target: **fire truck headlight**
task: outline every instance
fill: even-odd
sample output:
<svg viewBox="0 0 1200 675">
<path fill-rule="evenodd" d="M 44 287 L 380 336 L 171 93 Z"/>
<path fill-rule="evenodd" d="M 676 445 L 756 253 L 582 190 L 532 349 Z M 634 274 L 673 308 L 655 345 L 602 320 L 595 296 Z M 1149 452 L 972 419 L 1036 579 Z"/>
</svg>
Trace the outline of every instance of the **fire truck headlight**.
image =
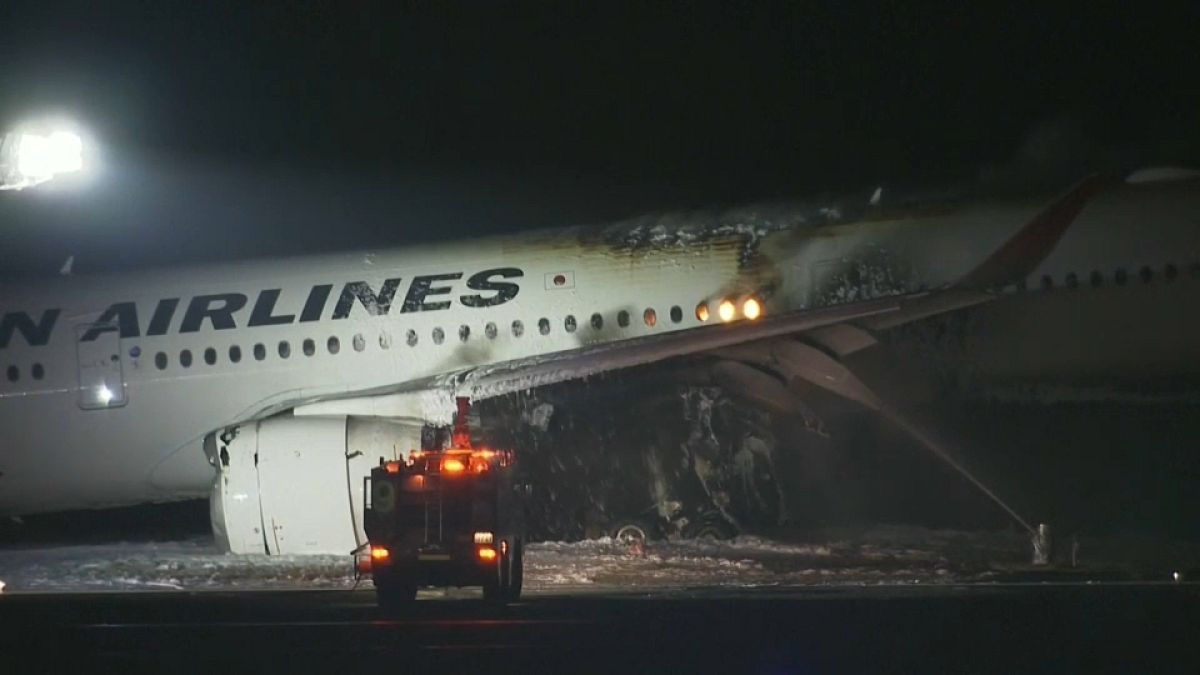
<svg viewBox="0 0 1200 675">
<path fill-rule="evenodd" d="M 382 561 L 390 559 L 390 552 L 387 548 L 379 546 L 372 546 L 370 552 L 372 561 Z"/>
<path fill-rule="evenodd" d="M 477 553 L 480 560 L 484 562 L 493 562 L 497 557 L 497 553 L 496 549 L 490 546 L 483 546 L 478 548 Z"/>
</svg>

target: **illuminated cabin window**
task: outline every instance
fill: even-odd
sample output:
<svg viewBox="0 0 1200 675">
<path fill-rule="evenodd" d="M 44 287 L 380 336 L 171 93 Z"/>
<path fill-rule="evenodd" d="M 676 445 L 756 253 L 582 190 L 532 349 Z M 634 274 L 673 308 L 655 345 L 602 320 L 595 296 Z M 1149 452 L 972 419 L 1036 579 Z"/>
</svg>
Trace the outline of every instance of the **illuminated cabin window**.
<svg viewBox="0 0 1200 675">
<path fill-rule="evenodd" d="M 31 370 L 31 374 L 34 380 L 42 380 L 44 376 L 44 369 L 41 363 L 33 363 Z"/>
<path fill-rule="evenodd" d="M 629 312 L 625 310 L 621 310 L 618 314 L 617 318 L 618 326 L 624 328 L 629 326 L 630 319 Z"/>
<path fill-rule="evenodd" d="M 366 342 L 364 337 L 361 333 L 359 334 L 355 334 L 352 339 L 352 346 L 355 352 L 360 352 L 364 351 Z"/>
<path fill-rule="evenodd" d="M 1127 274 L 1124 268 L 1120 268 L 1115 271 L 1114 276 L 1114 280 L 1116 284 L 1122 286 L 1126 284 L 1127 280 Z"/>
<path fill-rule="evenodd" d="M 548 335 L 550 331 L 550 323 L 549 319 L 543 317 L 538 321 L 539 333 L 542 335 Z"/>
<path fill-rule="evenodd" d="M 291 351 L 290 344 L 287 340 L 278 342 L 277 350 L 280 357 L 285 359 L 290 357 Z"/>
<path fill-rule="evenodd" d="M 408 329 L 406 332 L 406 344 L 411 347 L 418 345 L 418 335 L 416 331 L 412 329 Z"/>
<path fill-rule="evenodd" d="M 155 366 L 160 370 L 165 370 L 168 364 L 168 359 L 167 355 L 163 352 L 158 352 L 155 356 Z"/>
<path fill-rule="evenodd" d="M 458 335 L 461 342 L 468 342 L 470 335 L 470 327 L 466 325 L 461 325 L 458 331 Z"/>
<path fill-rule="evenodd" d="M 696 306 L 695 315 L 698 320 L 702 322 L 708 322 L 710 315 L 710 311 L 707 303 L 701 302 Z"/>
<path fill-rule="evenodd" d="M 1153 273 L 1152 269 L 1148 266 L 1144 266 L 1140 271 L 1139 276 L 1143 283 L 1149 283 L 1153 278 Z"/>
<path fill-rule="evenodd" d="M 312 338 L 307 338 L 302 341 L 302 353 L 306 356 L 312 357 L 315 353 L 315 342 Z"/>
<path fill-rule="evenodd" d="M 390 333 L 386 332 L 382 332 L 379 336 L 378 340 L 380 348 L 384 350 L 390 349 L 391 344 L 391 338 Z"/>
<path fill-rule="evenodd" d="M 643 318 L 646 325 L 650 327 L 654 327 L 657 322 L 657 316 L 655 310 L 652 308 L 647 308 L 643 314 Z"/>
<path fill-rule="evenodd" d="M 1103 276 L 1101 272 L 1097 270 L 1091 271 L 1090 279 L 1090 283 L 1093 288 L 1098 288 L 1102 286 L 1103 282 Z"/>
<path fill-rule="evenodd" d="M 564 320 L 564 330 L 568 333 L 574 333 L 577 329 L 577 323 L 576 318 L 572 315 L 567 315 Z"/>
<path fill-rule="evenodd" d="M 211 347 L 205 349 L 203 356 L 204 360 L 207 365 L 215 365 L 217 358 L 216 350 Z"/>
<path fill-rule="evenodd" d="M 19 371 L 18 367 L 14 365 L 9 365 L 6 374 L 7 378 L 10 382 L 16 382 L 19 378 Z"/>
<path fill-rule="evenodd" d="M 229 346 L 228 355 L 229 360 L 233 363 L 237 363 L 241 361 L 242 353 L 240 347 L 236 345 Z"/>
<path fill-rule="evenodd" d="M 591 317 L 590 321 L 591 325 L 594 330 L 602 330 L 604 323 L 603 316 L 599 313 L 594 313 Z"/>
<path fill-rule="evenodd" d="M 1078 279 L 1076 273 L 1072 272 L 1066 275 L 1065 280 L 1065 284 L 1067 288 L 1073 289 L 1078 287 Z"/>
<path fill-rule="evenodd" d="M 443 329 L 440 327 L 435 327 L 432 331 L 432 339 L 435 345 L 441 345 L 444 341 L 445 335 Z"/>
<path fill-rule="evenodd" d="M 682 321 L 683 313 L 681 307 L 677 306 L 672 306 L 670 310 L 670 318 L 673 323 L 679 323 Z"/>
<path fill-rule="evenodd" d="M 496 324 L 493 322 L 488 322 L 485 326 L 484 333 L 485 331 L 485 336 L 489 339 L 495 339 L 498 334 L 498 330 Z"/>
<path fill-rule="evenodd" d="M 190 350 L 185 349 L 180 352 L 179 359 L 180 365 L 185 368 L 191 367 L 193 358 Z"/>
<path fill-rule="evenodd" d="M 335 336 L 330 336 L 327 341 L 327 349 L 330 354 L 338 354 L 340 350 L 340 343 L 339 339 Z"/>
<path fill-rule="evenodd" d="M 524 331 L 523 323 L 519 320 L 514 320 L 511 327 L 513 336 L 518 338 L 522 336 Z"/>
<path fill-rule="evenodd" d="M 263 361 L 266 357 L 266 350 L 265 346 L 261 343 L 256 343 L 253 348 L 253 355 L 256 361 Z"/>
<path fill-rule="evenodd" d="M 1167 264 L 1164 268 L 1164 276 L 1165 280 L 1169 282 L 1175 280 L 1178 275 L 1178 271 L 1177 267 L 1173 264 Z"/>
</svg>

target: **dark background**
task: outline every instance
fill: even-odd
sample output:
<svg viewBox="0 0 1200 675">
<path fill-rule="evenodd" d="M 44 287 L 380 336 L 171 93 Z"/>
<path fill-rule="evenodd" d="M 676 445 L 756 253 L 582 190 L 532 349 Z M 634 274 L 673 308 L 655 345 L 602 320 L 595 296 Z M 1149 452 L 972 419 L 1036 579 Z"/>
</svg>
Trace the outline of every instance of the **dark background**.
<svg viewBox="0 0 1200 675">
<path fill-rule="evenodd" d="M 348 3 L 0 3 L 0 127 L 51 114 L 77 121 L 95 147 L 96 172 L 20 193 L 0 193 L 0 276 L 53 273 L 69 253 L 77 256 L 77 271 L 121 269 L 172 262 L 375 246 L 600 221 L 651 211 L 709 207 L 814 195 L 851 186 L 1070 180 L 1086 168 L 1124 168 L 1150 162 L 1195 163 L 1200 125 L 1196 96 L 1200 11 L 1195 3 L 1110 9 L 1091 3 L 1070 7 L 841 3 L 393 3 L 376 8 Z"/>
</svg>

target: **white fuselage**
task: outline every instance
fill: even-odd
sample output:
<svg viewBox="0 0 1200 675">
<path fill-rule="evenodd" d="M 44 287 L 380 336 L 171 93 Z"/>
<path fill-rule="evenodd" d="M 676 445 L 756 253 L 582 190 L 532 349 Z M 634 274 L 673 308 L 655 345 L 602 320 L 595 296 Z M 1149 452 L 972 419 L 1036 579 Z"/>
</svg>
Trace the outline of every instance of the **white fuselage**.
<svg viewBox="0 0 1200 675">
<path fill-rule="evenodd" d="M 0 513 L 18 514 L 205 496 L 214 475 L 201 447 L 203 437 L 217 429 L 313 402 L 390 389 L 483 365 L 713 325 L 721 298 L 762 297 L 767 316 L 881 295 L 944 287 L 962 278 L 1038 213 L 1044 200 L 1020 203 L 982 204 L 935 213 L 873 218 L 853 223 L 773 229 L 747 222 L 699 236 L 641 228 L 635 235 L 581 229 L 367 253 L 239 262 L 109 277 L 62 277 L 0 289 L 0 317 L 7 323 L 0 353 Z M 1036 289 L 1047 275 L 1060 287 L 1071 273 L 1083 287 L 1095 270 L 1110 284 L 1121 269 L 1133 286 L 1143 266 L 1200 287 L 1190 276 L 1200 257 L 1200 191 L 1195 180 L 1121 186 L 1093 198 L 1025 283 Z M 708 321 L 697 318 L 697 303 L 708 303 Z"/>
</svg>

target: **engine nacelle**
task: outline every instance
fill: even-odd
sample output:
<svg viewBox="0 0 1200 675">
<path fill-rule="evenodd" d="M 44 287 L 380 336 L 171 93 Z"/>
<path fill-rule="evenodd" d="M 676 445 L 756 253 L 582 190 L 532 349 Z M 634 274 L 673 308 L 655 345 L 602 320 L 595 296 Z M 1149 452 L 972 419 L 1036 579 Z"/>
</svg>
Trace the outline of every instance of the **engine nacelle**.
<svg viewBox="0 0 1200 675">
<path fill-rule="evenodd" d="M 287 414 L 224 429 L 205 438 L 205 452 L 218 471 L 210 495 L 210 514 L 217 545 L 233 553 L 303 554 L 347 554 L 366 541 L 361 524 L 363 479 L 380 458 L 397 459 L 419 444 L 420 427 L 381 419 L 365 419 L 341 416 L 321 417 L 297 417 Z"/>
</svg>

